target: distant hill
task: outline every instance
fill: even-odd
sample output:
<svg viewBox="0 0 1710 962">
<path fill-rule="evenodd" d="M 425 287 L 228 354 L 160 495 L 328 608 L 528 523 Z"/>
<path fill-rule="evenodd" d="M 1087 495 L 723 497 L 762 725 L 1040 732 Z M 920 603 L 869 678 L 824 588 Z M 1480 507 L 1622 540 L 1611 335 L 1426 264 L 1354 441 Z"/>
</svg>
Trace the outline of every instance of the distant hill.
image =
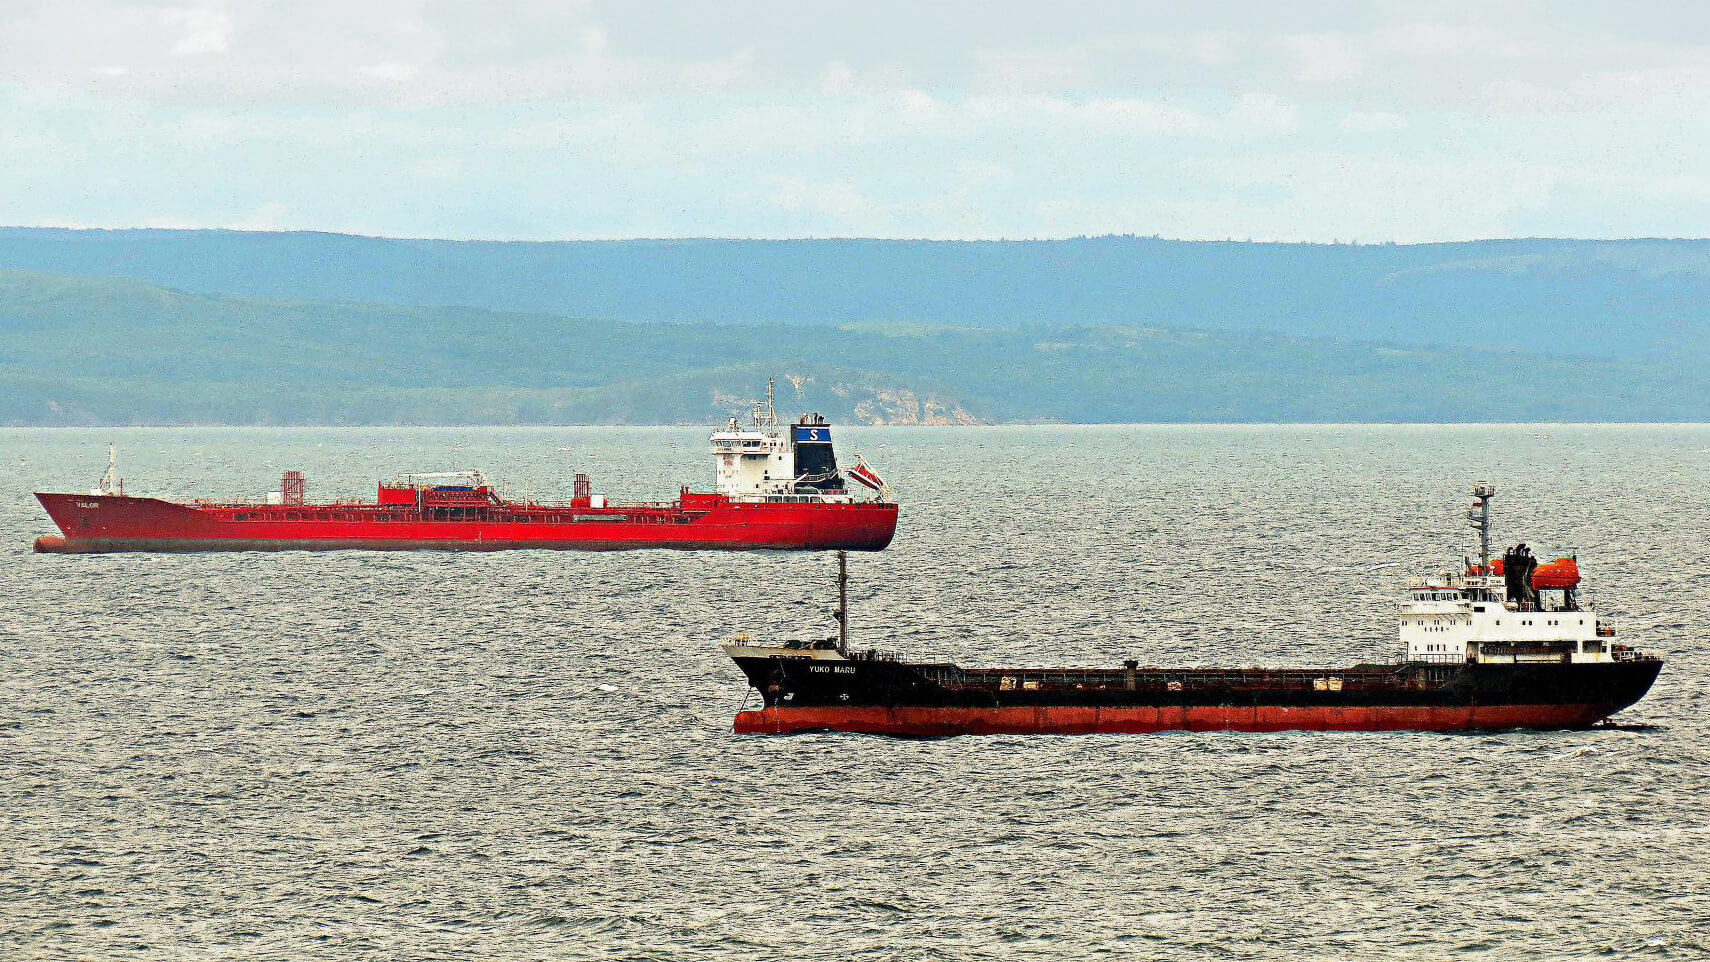
<svg viewBox="0 0 1710 962">
<path fill-rule="evenodd" d="M 271 299 L 462 307 L 642 323 L 768 325 L 912 324 L 988 328 L 1126 325 L 1469 348 L 1502 348 L 1544 355 L 1631 359 L 1658 359 L 1684 349 L 1701 353 L 1710 333 L 1710 240 L 1505 240 L 1401 246 L 1181 242 L 1140 237 L 1104 237 L 1053 241 L 707 240 L 517 243 L 381 239 L 328 234 L 152 230 L 98 231 L 0 228 L 0 267 L 91 277 L 126 277 L 189 292 Z"/>
<path fill-rule="evenodd" d="M 1683 354 L 1667 363 L 1609 357 L 1582 359 L 1481 348 L 1411 346 L 1255 332 L 1209 332 L 1140 324 L 1026 324 L 991 328 L 918 324 L 644 323 L 462 308 L 233 297 L 181 292 L 133 280 L 0 270 L 0 424 L 410 424 L 711 423 L 744 409 L 771 374 L 781 377 L 783 407 L 868 423 L 965 423 L 979 421 L 1418 421 L 1710 419 L 1710 380 L 1697 356 Z"/>
</svg>

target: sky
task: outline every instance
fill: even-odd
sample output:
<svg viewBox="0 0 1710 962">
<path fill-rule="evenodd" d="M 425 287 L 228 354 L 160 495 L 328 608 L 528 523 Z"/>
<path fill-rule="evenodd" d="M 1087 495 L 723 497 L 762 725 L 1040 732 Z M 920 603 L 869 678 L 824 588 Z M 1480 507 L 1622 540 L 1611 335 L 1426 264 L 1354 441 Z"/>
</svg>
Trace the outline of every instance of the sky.
<svg viewBox="0 0 1710 962">
<path fill-rule="evenodd" d="M 963 0 L 720 0 L 713 2 L 302 0 L 155 3 L 114 0 L 0 0 L 0 225 L 302 229 L 392 236 L 531 240 L 675 236 L 1009 238 L 1134 234 L 1181 238 L 1402 243 L 1514 236 L 1710 236 L 1710 5 L 1693 2 L 1432 2 Z"/>
</svg>

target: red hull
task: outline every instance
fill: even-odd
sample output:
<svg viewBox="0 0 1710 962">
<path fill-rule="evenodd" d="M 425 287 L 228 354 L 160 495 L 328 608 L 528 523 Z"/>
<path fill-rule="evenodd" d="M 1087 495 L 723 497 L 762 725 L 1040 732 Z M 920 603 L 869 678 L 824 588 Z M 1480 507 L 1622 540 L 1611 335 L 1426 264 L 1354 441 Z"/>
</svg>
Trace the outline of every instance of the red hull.
<svg viewBox="0 0 1710 962">
<path fill-rule="evenodd" d="M 1229 706 L 1100 707 L 900 708 L 860 707 L 769 708 L 739 712 L 734 730 L 745 735 L 813 731 L 836 731 L 916 737 L 942 737 L 955 735 L 1141 733 L 1177 730 L 1269 732 L 1291 730 L 1336 731 L 1447 731 L 1525 728 L 1554 729 L 1586 727 L 1613 713 L 1608 705 L 1573 705 L 1233 707 Z"/>
<path fill-rule="evenodd" d="M 498 505 L 436 520 L 415 506 L 365 504 L 281 505 L 180 504 L 152 498 L 38 493 L 38 498 L 65 536 L 38 538 L 35 549 L 50 552 L 295 550 L 496 550 L 525 548 L 603 550 L 646 548 L 747 550 L 883 550 L 893 538 L 899 513 L 894 503 L 734 502 L 716 495 L 686 495 L 682 501 L 661 505 L 618 505 L 597 509 L 576 505 Z"/>
</svg>

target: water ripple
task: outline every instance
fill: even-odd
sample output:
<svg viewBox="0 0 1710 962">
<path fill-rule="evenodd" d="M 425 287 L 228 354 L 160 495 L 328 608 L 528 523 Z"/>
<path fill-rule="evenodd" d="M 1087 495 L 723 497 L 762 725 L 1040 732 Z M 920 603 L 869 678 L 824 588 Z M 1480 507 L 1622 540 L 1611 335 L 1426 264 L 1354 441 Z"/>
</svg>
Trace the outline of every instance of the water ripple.
<svg viewBox="0 0 1710 962">
<path fill-rule="evenodd" d="M 1670 662 L 1654 693 L 1606 730 L 1536 734 L 1198 734 L 902 741 L 832 734 L 739 739 L 729 725 L 746 692 L 715 643 L 732 632 L 795 635 L 830 625 L 832 562 L 826 556 L 640 553 L 336 554 L 63 557 L 30 555 L 28 541 L 48 528 L 28 491 L 87 484 L 116 437 L 130 488 L 178 496 L 263 490 L 282 467 L 308 468 L 314 495 L 363 496 L 364 478 L 471 463 L 547 491 L 590 463 L 612 496 L 669 497 L 678 481 L 702 478 L 702 431 L 669 429 L 0 431 L 0 591 L 0 956 L 5 958 L 890 959 L 1700 958 L 1710 951 L 1710 810 L 1704 705 L 1710 428 L 1552 427 L 1547 445 L 1526 428 L 1318 426 L 845 431 L 846 451 L 863 450 L 908 500 L 895 547 L 854 561 L 855 632 L 887 647 L 981 663 L 1340 663 L 1392 652 L 1395 592 L 1423 564 L 1449 567 L 1467 546 L 1462 497 L 1471 480 L 1496 480 L 1498 529 L 1545 547 L 1576 547 L 1603 603 Z"/>
</svg>

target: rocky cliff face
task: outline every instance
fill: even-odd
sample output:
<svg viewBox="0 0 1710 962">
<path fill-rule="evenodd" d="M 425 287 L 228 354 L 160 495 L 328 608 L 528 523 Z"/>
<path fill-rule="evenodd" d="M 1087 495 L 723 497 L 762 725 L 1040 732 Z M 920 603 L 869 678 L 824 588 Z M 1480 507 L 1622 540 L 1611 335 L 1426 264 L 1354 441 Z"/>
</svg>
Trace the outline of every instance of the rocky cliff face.
<svg viewBox="0 0 1710 962">
<path fill-rule="evenodd" d="M 856 419 L 863 423 L 875 425 L 929 425 L 933 426 L 970 425 L 982 423 L 981 419 L 967 410 L 957 401 L 932 395 L 922 398 L 911 390 L 891 391 L 878 390 L 870 397 L 856 402 L 854 409 Z"/>
</svg>

